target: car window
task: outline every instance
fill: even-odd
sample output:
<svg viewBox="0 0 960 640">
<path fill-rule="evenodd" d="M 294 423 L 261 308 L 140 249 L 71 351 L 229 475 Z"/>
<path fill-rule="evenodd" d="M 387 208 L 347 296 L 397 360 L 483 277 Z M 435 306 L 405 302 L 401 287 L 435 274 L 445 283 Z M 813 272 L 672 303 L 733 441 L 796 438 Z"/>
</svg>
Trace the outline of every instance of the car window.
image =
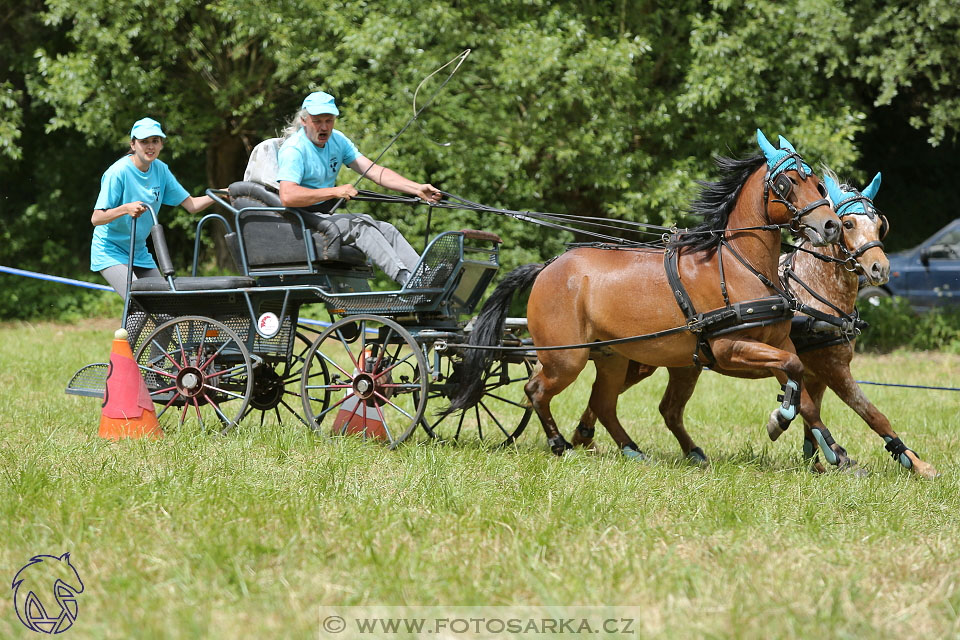
<svg viewBox="0 0 960 640">
<path fill-rule="evenodd" d="M 936 259 L 948 259 L 953 260 L 960 259 L 960 230 L 951 230 L 945 234 L 929 247 L 927 254 L 929 258 Z"/>
</svg>

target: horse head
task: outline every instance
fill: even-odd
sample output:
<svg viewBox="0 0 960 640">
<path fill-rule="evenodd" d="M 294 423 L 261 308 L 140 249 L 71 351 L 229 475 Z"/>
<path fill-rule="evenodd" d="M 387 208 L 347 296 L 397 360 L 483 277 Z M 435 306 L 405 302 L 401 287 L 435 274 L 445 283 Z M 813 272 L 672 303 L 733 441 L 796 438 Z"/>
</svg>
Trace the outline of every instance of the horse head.
<svg viewBox="0 0 960 640">
<path fill-rule="evenodd" d="M 776 148 L 769 142 L 760 129 L 757 129 L 757 141 L 766 159 L 767 171 L 764 181 L 764 201 L 770 222 L 777 224 L 788 224 L 795 234 L 801 233 L 815 245 L 820 246 L 837 243 L 841 236 L 841 222 L 829 205 L 825 188 L 819 179 L 787 140 L 781 136 L 779 140 L 780 148 Z"/>
<path fill-rule="evenodd" d="M 842 247 L 847 256 L 856 262 L 858 272 L 866 278 L 870 285 L 875 286 L 886 283 L 889 278 L 889 261 L 884 251 L 882 241 L 890 228 L 887 218 L 877 210 L 873 203 L 881 182 L 881 174 L 877 173 L 871 182 L 862 192 L 846 184 L 839 184 L 829 175 L 824 175 L 824 181 L 835 210 L 842 222 Z"/>
</svg>

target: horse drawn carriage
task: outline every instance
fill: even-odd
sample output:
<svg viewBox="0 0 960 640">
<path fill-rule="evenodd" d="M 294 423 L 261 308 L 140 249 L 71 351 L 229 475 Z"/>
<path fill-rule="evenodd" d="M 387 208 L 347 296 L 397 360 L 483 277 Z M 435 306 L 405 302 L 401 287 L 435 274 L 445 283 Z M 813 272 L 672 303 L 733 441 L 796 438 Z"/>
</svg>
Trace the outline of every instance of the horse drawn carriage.
<svg viewBox="0 0 960 640">
<path fill-rule="evenodd" d="M 372 269 L 361 251 L 339 242 L 339 234 L 323 213 L 281 208 L 278 196 L 255 182 L 237 182 L 226 191 L 207 190 L 225 213 L 206 214 L 197 224 L 191 277 L 176 277 L 162 231 L 154 212 L 151 236 L 162 277 L 130 281 L 123 321 L 136 359 L 161 421 L 175 419 L 181 424 L 193 418 L 226 432 L 243 420 L 295 420 L 320 431 L 324 426 L 340 433 L 361 433 L 385 440 L 391 448 L 406 440 L 420 425 L 430 437 L 457 438 L 471 428 L 478 436 L 512 441 L 526 426 L 532 410 L 519 400 L 498 393 L 498 389 L 529 377 L 535 355 L 523 349 L 506 355 L 484 376 L 490 397 L 472 411 L 444 417 L 427 411 L 428 403 L 436 408 L 457 389 L 460 352 L 455 345 L 466 342 L 466 323 L 499 267 L 499 236 L 480 230 L 444 231 L 431 240 L 407 283 L 397 290 L 371 291 Z M 201 239 L 205 226 L 218 220 L 240 275 L 196 277 Z M 103 397 L 107 365 L 98 362 L 80 369 L 68 384 L 67 393 Z M 414 206 L 418 199 L 363 192 L 355 201 L 385 201 Z M 517 325 L 505 330 L 502 344 L 522 347 Z M 310 319 L 325 313 L 329 323 Z"/>
<path fill-rule="evenodd" d="M 486 231 L 446 231 L 430 241 L 407 283 L 393 291 L 372 291 L 370 267 L 354 247 L 341 245 L 333 224 L 322 214 L 281 208 L 278 196 L 253 183 L 234 183 L 227 192 L 207 191 L 233 219 L 212 213 L 198 222 L 192 277 L 176 278 L 155 214 L 152 240 L 163 277 L 130 282 L 123 322 L 159 417 L 174 414 L 181 424 L 193 416 L 226 432 L 252 414 L 284 421 L 284 412 L 316 430 L 366 434 L 396 446 L 421 427 L 432 437 L 458 438 L 467 431 L 513 443 L 536 410 L 552 450 L 559 455 L 571 447 L 550 412 L 550 402 L 593 359 L 597 372 L 589 404 L 572 443 L 589 444 L 598 417 L 627 457 L 644 457 L 616 417 L 616 396 L 660 366 L 670 369 L 671 383 L 662 410 L 685 455 L 701 463 L 707 458 L 682 427 L 682 411 L 702 367 L 741 377 L 777 376 L 783 392 L 766 425 L 775 440 L 798 414 L 804 418 L 804 456 L 817 463 L 818 451 L 833 465 L 853 464 L 820 419 L 820 404 L 827 385 L 859 412 L 902 466 L 930 477 L 937 472 L 903 444 L 883 415 L 863 396 L 850 374 L 851 342 L 859 329 L 854 308 L 857 272 L 876 283 L 887 277 L 881 239 L 887 228 L 886 219 L 874 210 L 869 196 L 836 188 L 832 197 L 788 141 L 775 148 L 757 131 L 763 155 L 741 161 L 719 160 L 726 177 L 706 187 L 693 209 L 706 220 L 691 231 L 654 227 L 662 242 L 590 243 L 544 264 L 526 265 L 509 274 L 489 297 L 477 321 L 467 322 L 499 268 L 499 237 Z M 202 227 L 218 218 L 241 275 L 196 278 Z M 809 280 L 834 287 L 817 293 L 797 277 L 791 262 L 778 264 L 782 230 L 789 228 L 823 250 L 796 248 L 811 257 Z M 106 364 L 93 364 L 76 372 L 67 392 L 103 397 Z M 436 206 L 509 214 L 563 229 L 568 216 L 497 210 L 454 197 Z M 793 324 L 801 331 L 820 323 L 829 335 L 803 343 L 819 354 L 800 360 L 789 330 L 794 311 L 808 317 Z M 514 290 L 532 287 L 526 322 L 505 319 Z M 416 199 L 364 192 L 356 199 L 418 204 Z M 331 321 L 319 332 L 307 320 L 316 307 L 328 313 Z M 612 226 L 591 221 L 603 241 Z M 644 292 L 624 298 L 623 287 L 640 285 Z M 807 291 L 791 291 L 791 279 Z"/>
</svg>

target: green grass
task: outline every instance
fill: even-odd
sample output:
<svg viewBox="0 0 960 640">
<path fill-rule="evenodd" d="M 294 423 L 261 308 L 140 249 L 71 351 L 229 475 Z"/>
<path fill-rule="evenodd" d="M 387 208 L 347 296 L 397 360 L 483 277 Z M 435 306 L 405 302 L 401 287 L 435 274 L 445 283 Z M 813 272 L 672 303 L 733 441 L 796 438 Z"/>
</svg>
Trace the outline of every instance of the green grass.
<svg viewBox="0 0 960 640">
<path fill-rule="evenodd" d="M 162 442 L 98 440 L 99 401 L 64 395 L 63 389 L 73 370 L 108 356 L 113 322 L 66 325 L 11 323 L 0 326 L 0 577 L 8 581 L 32 555 L 70 553 L 87 588 L 79 600 L 79 619 L 65 638 L 317 638 L 319 607 L 326 605 L 630 605 L 641 637 L 948 637 L 960 634 L 960 497 L 955 456 L 960 393 L 867 387 L 867 393 L 892 420 L 905 442 L 943 473 L 936 481 L 923 481 L 908 475 L 890 460 L 877 437 L 834 397 L 827 398 L 825 418 L 838 440 L 873 473 L 864 478 L 837 473 L 814 477 L 801 465 L 799 424 L 774 444 L 763 428 L 778 389 L 774 381 L 738 381 L 706 373 L 687 413 L 687 428 L 713 461 L 706 471 L 685 464 L 656 407 L 666 379 L 662 372 L 626 395 L 620 409 L 626 428 L 655 462 L 637 463 L 620 458 L 607 434 L 600 435 L 600 453 L 551 457 L 536 419 L 514 449 L 489 451 L 478 445 L 444 446 L 417 440 L 393 452 L 355 439 L 322 440 L 297 424 L 248 426 L 226 437 L 172 428 Z M 859 379 L 960 387 L 960 357 L 903 352 L 885 356 L 857 356 L 854 373 Z M 592 371 L 556 401 L 556 413 L 569 432 L 581 410 Z M 0 601 L 0 638 L 34 637 L 17 621 L 10 590 Z"/>
</svg>

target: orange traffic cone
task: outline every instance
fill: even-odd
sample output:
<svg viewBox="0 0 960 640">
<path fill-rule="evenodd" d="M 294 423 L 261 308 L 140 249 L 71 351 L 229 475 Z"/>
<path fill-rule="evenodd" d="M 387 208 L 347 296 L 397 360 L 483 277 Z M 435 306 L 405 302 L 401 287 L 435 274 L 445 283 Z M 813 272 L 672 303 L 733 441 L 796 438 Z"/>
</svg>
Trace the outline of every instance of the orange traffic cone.
<svg viewBox="0 0 960 640">
<path fill-rule="evenodd" d="M 135 361 L 124 329 L 118 329 L 113 340 L 100 421 L 99 434 L 101 438 L 112 439 L 149 437 L 162 438 L 164 434 L 159 425 L 148 390 Z"/>
</svg>

